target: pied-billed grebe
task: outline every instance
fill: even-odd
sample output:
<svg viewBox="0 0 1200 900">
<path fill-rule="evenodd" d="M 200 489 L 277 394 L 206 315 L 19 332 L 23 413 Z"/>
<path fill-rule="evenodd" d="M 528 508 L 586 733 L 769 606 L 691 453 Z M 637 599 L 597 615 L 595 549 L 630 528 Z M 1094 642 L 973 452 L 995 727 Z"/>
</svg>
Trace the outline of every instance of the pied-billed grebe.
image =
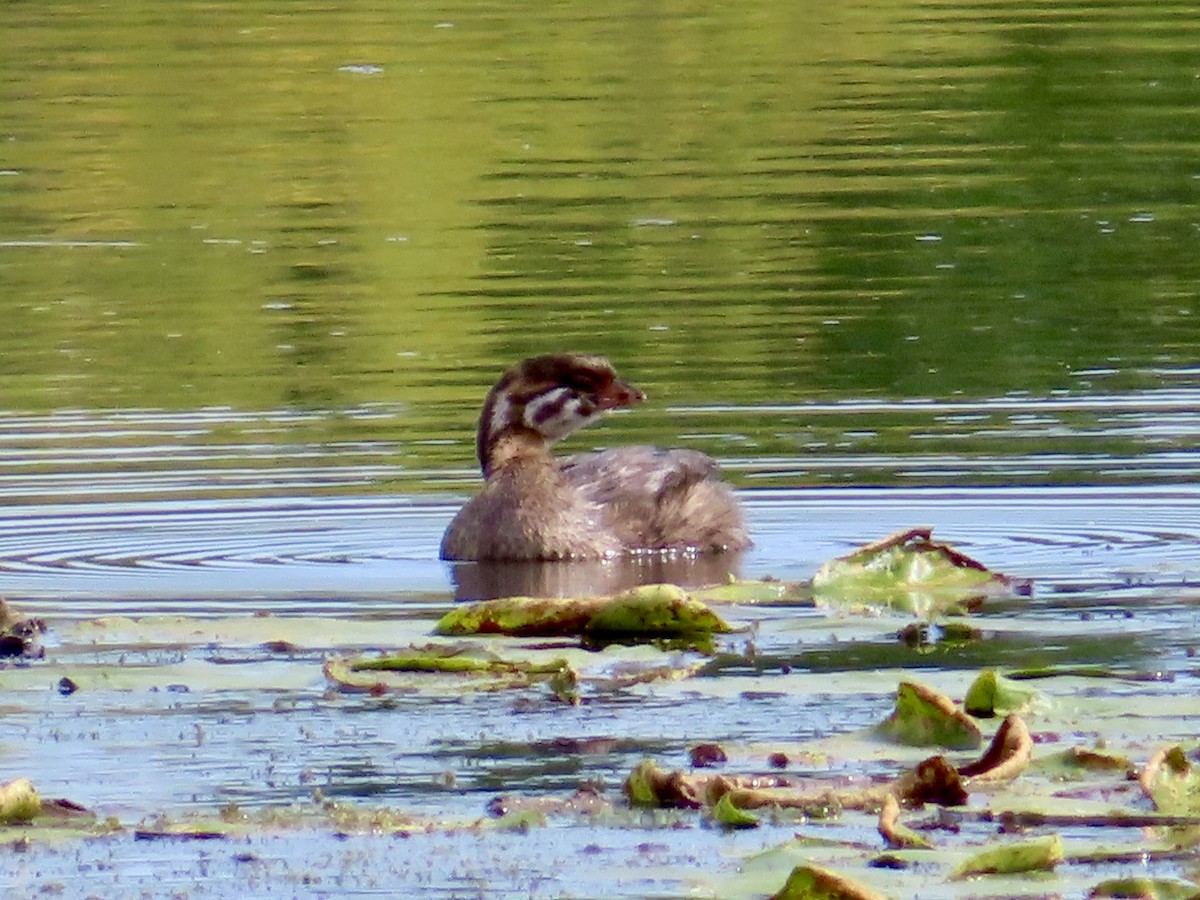
<svg viewBox="0 0 1200 900">
<path fill-rule="evenodd" d="M 730 489 L 717 477 L 715 461 L 700 452 L 631 446 L 555 460 L 549 446 L 610 410 L 628 407 L 645 399 L 640 391 L 618 378 L 608 360 L 594 355 L 554 354 L 529 358 L 509 369 L 489 392 L 478 423 L 477 450 L 485 481 L 482 490 L 464 505 L 448 527 L 441 545 L 441 558 L 456 560 L 541 560 L 596 559 L 646 551 L 705 553 L 744 549 L 750 545 L 742 513 Z"/>
</svg>

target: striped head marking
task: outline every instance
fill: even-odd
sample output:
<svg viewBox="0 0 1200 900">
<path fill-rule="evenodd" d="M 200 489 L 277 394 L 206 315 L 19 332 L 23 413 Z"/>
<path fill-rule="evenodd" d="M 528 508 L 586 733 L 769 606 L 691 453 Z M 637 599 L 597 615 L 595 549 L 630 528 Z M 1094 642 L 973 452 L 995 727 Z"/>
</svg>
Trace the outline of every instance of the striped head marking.
<svg viewBox="0 0 1200 900">
<path fill-rule="evenodd" d="M 618 378 L 610 363 L 602 357 L 571 354 L 552 354 L 527 359 L 508 370 L 489 393 L 479 423 L 478 448 L 481 464 L 487 472 L 491 446 L 506 432 L 520 430 L 537 434 L 549 443 L 569 435 L 609 410 L 627 407 L 644 399 L 640 391 Z"/>
</svg>

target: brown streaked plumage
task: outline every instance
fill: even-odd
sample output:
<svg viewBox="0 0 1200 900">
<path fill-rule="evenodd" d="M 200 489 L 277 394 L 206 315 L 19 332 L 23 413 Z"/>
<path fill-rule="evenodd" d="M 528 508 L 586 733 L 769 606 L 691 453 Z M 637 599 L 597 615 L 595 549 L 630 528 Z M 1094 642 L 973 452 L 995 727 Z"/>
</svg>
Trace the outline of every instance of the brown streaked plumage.
<svg viewBox="0 0 1200 900">
<path fill-rule="evenodd" d="M 708 553 L 747 548 L 749 541 L 741 512 L 731 491 L 717 476 L 715 462 L 700 452 L 642 447 L 619 448 L 557 460 L 551 455 L 550 445 L 609 411 L 641 403 L 642 393 L 619 378 L 606 358 L 575 354 L 554 354 L 529 358 L 508 370 L 489 392 L 479 419 L 476 448 L 485 480 L 482 490 L 455 515 L 442 540 L 441 557 L 458 560 L 539 560 L 596 559 L 649 551 Z"/>
</svg>

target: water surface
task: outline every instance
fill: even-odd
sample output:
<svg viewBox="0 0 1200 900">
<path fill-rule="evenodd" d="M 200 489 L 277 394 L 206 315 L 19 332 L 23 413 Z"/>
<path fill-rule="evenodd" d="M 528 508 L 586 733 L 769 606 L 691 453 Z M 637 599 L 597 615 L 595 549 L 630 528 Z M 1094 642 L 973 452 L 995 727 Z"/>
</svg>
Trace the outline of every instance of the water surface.
<svg viewBox="0 0 1200 900">
<path fill-rule="evenodd" d="M 613 787 L 643 754 L 682 755 L 694 738 L 787 741 L 863 728 L 885 713 L 898 671 L 918 667 L 933 681 L 985 663 L 1108 661 L 1161 669 L 1176 680 L 1130 689 L 1146 707 L 1194 692 L 1200 545 L 1200 307 L 1199 18 L 1190 4 L 918 2 L 668 5 L 192 2 L 105 7 L 54 0 L 5 4 L 0 76 L 0 446 L 0 595 L 51 622 L 49 661 L 7 671 L 5 766 L 126 822 L 170 811 L 307 802 L 316 788 L 351 801 L 477 816 L 502 789 L 555 797 L 592 778 Z M 500 371 L 526 354 L 567 348 L 607 354 L 649 401 L 570 440 L 572 450 L 642 441 L 713 454 L 745 500 L 756 547 L 727 567 L 750 577 L 806 578 L 823 560 L 897 528 L 922 524 L 996 568 L 1036 580 L 1035 594 L 987 609 L 992 658 L 900 657 L 890 641 L 800 612 L 764 616 L 762 670 L 718 671 L 683 702 L 646 692 L 575 710 L 406 699 L 393 705 L 327 697 L 319 663 L 337 640 L 369 647 L 495 582 L 435 559 L 440 530 L 477 481 L 472 441 L 478 405 Z M 729 873 L 746 855 L 791 835 L 731 836 L 696 828 L 657 851 L 661 831 L 594 827 L 544 829 L 538 842 L 454 834 L 419 841 L 256 838 L 248 854 L 113 840 L 67 852 L 10 853 L 6 888 L 32 894 L 53 880 L 69 896 L 86 868 L 91 889 L 176 884 L 193 895 L 289 896 L 317 867 L 339 893 L 421 890 L 428 896 L 673 896 L 714 890 L 695 871 Z M 180 615 L 196 625 L 255 612 L 302 629 L 310 616 L 328 621 L 329 637 L 289 659 L 219 637 L 144 647 L 114 624 L 90 645 L 72 643 L 92 616 Z M 57 667 L 123 662 L 156 688 L 56 694 Z M 564 591 L 607 588 L 624 577 L 705 580 L 714 573 L 599 568 L 514 582 Z M 855 675 L 856 693 L 832 702 L 811 687 L 827 672 Z M 774 704 L 758 698 L 785 666 L 797 674 Z M 599 753 L 569 751 L 590 737 L 620 741 Z M 551 856 L 559 876 L 529 875 Z"/>
</svg>

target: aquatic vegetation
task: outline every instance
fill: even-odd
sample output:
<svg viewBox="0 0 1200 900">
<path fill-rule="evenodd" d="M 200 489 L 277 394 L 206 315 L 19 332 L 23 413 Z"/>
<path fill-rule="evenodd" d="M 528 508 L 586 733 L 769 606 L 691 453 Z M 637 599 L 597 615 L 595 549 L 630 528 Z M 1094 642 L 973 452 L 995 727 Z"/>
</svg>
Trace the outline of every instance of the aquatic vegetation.
<svg viewBox="0 0 1200 900">
<path fill-rule="evenodd" d="M 980 569 L 938 549 L 935 554 L 971 575 L 951 591 L 949 577 L 936 604 L 898 605 L 879 590 L 882 571 L 924 575 L 927 539 L 918 535 L 914 560 L 897 562 L 910 540 L 879 542 L 880 568 L 852 553 L 866 584 L 857 594 L 843 576 L 838 603 L 826 602 L 811 585 L 737 581 L 692 591 L 657 584 L 613 596 L 550 601 L 522 598 L 463 605 L 430 604 L 428 614 L 382 622 L 325 616 L 267 616 L 107 618 L 56 623 L 47 657 L 0 669 L 0 690 L 22 702 L 131 710 L 105 719 L 108 729 L 138 727 L 147 706 L 212 705 L 246 723 L 264 715 L 275 732 L 308 703 L 330 721 L 353 724 L 368 715 L 387 725 L 383 754 L 405 744 L 404 731 L 438 721 L 439 709 L 461 710 L 454 735 L 404 751 L 427 762 L 426 788 L 393 784 L 378 752 L 354 789 L 306 768 L 288 803 L 189 810 L 165 805 L 138 818 L 82 810 L 61 819 L 64 801 L 33 801 L 38 771 L 22 772 L 4 832 L 32 845 L 73 835 L 157 845 L 382 834 L 426 841 L 449 835 L 516 838 L 553 826 L 663 835 L 661 842 L 638 837 L 647 847 L 687 845 L 705 833 L 743 832 L 756 849 L 732 858 L 725 875 L 686 875 L 689 895 L 760 900 L 764 897 L 968 896 L 973 879 L 991 878 L 1005 895 L 1037 894 L 1046 870 L 1075 886 L 1091 886 L 1092 868 L 1116 851 L 1084 842 L 1080 830 L 1140 834 L 1127 853 L 1179 855 L 1188 826 L 1199 826 L 1193 744 L 1165 736 L 1195 712 L 1189 692 L 1160 693 L 1135 722 L 1123 696 L 1096 686 L 1138 690 L 1171 683 L 1145 679 L 1155 670 L 1131 652 L 1106 664 L 1068 662 L 1018 669 L 995 664 L 992 651 L 1012 641 L 978 603 Z M 692 711 L 685 744 L 668 747 L 620 729 L 589 735 L 579 725 L 622 708 L 626 721 L 655 734 L 654 717 L 677 708 Z M 537 722 L 538 738 L 503 746 L 468 734 L 483 714 Z M 939 653 L 939 665 L 912 677 L 913 644 L 896 638 L 917 615 L 924 630 L 919 646 Z M 261 738 L 273 754 L 318 755 L 329 734 L 295 743 L 282 735 Z M 804 722 L 825 712 L 859 715 L 858 727 L 803 733 Z M 974 611 L 961 640 L 946 640 L 941 617 L 962 614 L 965 595 Z M 725 717 L 753 713 L 776 724 L 766 739 L 728 723 Z M 223 719 L 205 719 L 187 739 L 201 752 Z M 987 576 L 989 599 L 1001 600 L 1000 582 Z M 522 768 L 551 785 L 531 790 Z M 1137 639 L 1121 634 L 1121 648 L 1138 648 Z M 597 862 L 618 870 L 603 848 Z"/>
</svg>

